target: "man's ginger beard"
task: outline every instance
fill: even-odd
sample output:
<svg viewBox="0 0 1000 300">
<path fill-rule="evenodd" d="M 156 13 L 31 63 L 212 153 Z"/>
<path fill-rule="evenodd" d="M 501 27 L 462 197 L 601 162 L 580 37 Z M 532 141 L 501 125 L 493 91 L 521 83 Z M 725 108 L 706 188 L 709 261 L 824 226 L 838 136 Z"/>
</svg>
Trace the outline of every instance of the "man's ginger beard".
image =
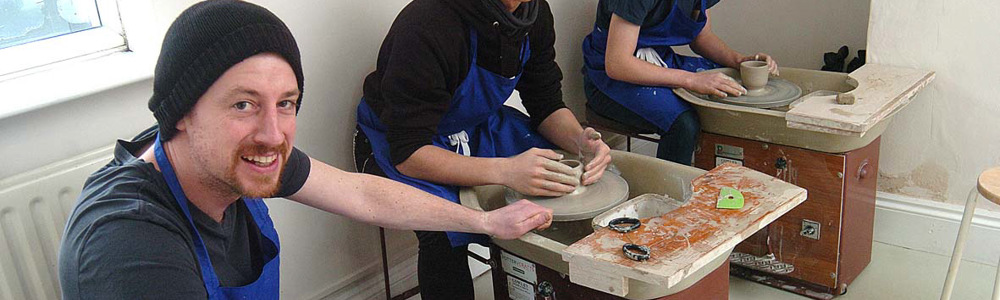
<svg viewBox="0 0 1000 300">
<path fill-rule="evenodd" d="M 261 145 L 242 145 L 236 150 L 229 168 L 225 174 L 225 178 L 233 192 L 246 197 L 253 198 L 264 198 L 274 196 L 280 189 L 280 179 L 288 162 L 288 145 L 284 142 L 277 147 L 268 147 Z M 250 183 L 259 189 L 250 189 L 238 180 L 236 173 L 236 166 L 241 163 L 254 163 L 241 159 L 245 156 L 254 156 L 266 153 L 273 153 L 277 152 L 281 157 L 280 161 L 281 165 L 276 177 L 262 174 L 255 174 L 248 177 Z"/>
</svg>

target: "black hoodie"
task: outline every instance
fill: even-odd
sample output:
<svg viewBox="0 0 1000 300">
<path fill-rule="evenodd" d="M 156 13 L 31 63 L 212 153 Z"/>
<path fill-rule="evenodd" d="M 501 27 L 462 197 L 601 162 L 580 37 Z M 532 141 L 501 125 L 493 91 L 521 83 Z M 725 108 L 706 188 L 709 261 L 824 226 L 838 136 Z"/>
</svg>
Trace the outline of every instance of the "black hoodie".
<svg viewBox="0 0 1000 300">
<path fill-rule="evenodd" d="M 511 77 L 522 71 L 519 52 L 522 43 L 526 37 L 530 45 L 531 54 L 516 88 L 531 119 L 532 126 L 536 127 L 553 112 L 563 107 L 561 88 L 562 73 L 555 61 L 553 18 L 548 3 L 543 0 L 534 0 L 538 10 L 535 23 L 523 28 L 508 28 L 495 20 L 482 0 L 414 0 L 401 11 L 393 23 L 379 51 L 376 70 L 367 76 L 364 83 L 364 99 L 386 127 L 392 165 L 396 165 L 404 161 L 420 147 L 430 144 L 442 116 L 448 111 L 453 94 L 465 78 L 471 66 L 470 47 L 470 29 L 478 32 L 478 65 L 491 72 Z"/>
</svg>

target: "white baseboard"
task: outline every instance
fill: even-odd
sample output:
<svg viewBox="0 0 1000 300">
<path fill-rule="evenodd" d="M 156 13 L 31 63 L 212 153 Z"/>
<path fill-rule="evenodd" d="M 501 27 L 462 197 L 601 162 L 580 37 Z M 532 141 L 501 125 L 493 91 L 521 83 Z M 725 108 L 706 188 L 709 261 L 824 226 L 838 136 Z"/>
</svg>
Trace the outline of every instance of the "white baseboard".
<svg viewBox="0 0 1000 300">
<path fill-rule="evenodd" d="M 381 263 L 379 261 L 367 266 L 363 272 L 358 272 L 353 278 L 342 281 L 347 283 L 329 287 L 314 298 L 326 300 L 339 299 L 367 299 L 372 300 L 385 298 L 385 293 Z M 416 247 L 400 252 L 409 253 L 401 261 L 390 269 L 390 288 L 394 296 L 398 295 L 418 285 L 417 276 L 417 254 Z M 489 266 L 469 257 L 470 268 L 473 278 L 480 276 L 490 270 Z M 486 258 L 490 257 L 488 248 L 477 245 L 470 245 L 470 250 Z"/>
<path fill-rule="evenodd" d="M 357 272 L 352 278 L 342 281 L 342 284 L 335 284 L 327 288 L 312 299 L 321 299 L 325 300 L 340 299 L 385 299 L 385 292 L 381 260 L 368 264 L 362 272 Z M 416 245 L 399 252 L 410 253 L 389 270 L 390 288 L 394 296 L 402 293 L 418 285 L 417 280 L 417 264 Z"/>
<path fill-rule="evenodd" d="M 963 213 L 964 206 L 933 201 L 891 193 L 878 192 L 876 196 L 876 210 L 874 224 L 874 240 L 883 243 L 945 256 L 951 256 Z M 978 208 L 975 213 L 964 253 L 963 260 L 996 266 L 1000 257 L 1000 213 Z M 980 197 L 979 201 L 986 201 Z"/>
</svg>

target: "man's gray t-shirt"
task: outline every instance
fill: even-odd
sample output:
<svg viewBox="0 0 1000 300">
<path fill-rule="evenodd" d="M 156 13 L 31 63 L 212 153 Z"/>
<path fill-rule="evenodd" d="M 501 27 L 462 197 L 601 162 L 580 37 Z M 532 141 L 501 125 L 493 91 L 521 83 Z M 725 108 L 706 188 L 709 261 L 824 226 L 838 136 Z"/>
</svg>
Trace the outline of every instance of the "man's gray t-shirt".
<svg viewBox="0 0 1000 300">
<path fill-rule="evenodd" d="M 111 162 L 88 178 L 75 209 L 68 220 L 60 251 L 59 274 L 64 299 L 148 299 L 153 298 L 194 299 L 207 297 L 196 255 L 189 224 L 161 174 L 151 163 L 136 158 L 140 151 L 152 143 L 157 133 L 155 127 L 142 132 L 130 142 L 119 141 Z M 257 280 L 270 253 L 264 253 L 260 244 L 263 238 L 244 201 L 239 200 L 226 208 L 222 222 L 216 222 L 193 205 L 189 205 L 193 220 L 205 243 L 213 266 L 222 286 L 242 286 Z M 280 198 L 294 194 L 304 183 L 310 169 L 308 156 L 294 148 L 281 180 Z"/>
</svg>

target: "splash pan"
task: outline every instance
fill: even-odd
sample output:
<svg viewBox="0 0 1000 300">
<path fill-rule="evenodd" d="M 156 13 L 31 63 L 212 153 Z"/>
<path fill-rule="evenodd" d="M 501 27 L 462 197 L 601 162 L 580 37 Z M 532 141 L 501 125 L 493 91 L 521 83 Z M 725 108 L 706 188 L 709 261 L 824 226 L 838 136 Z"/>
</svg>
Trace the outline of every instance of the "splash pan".
<svg viewBox="0 0 1000 300">
<path fill-rule="evenodd" d="M 883 133 L 892 115 L 906 106 L 914 95 L 934 78 L 933 72 L 873 64 L 869 64 L 850 74 L 791 68 L 780 68 L 781 77 L 772 77 L 771 81 L 780 80 L 793 84 L 801 89 L 801 96 L 783 106 L 771 107 L 778 102 L 766 105 L 740 104 L 738 98 L 714 100 L 682 88 L 677 88 L 673 91 L 697 110 L 703 131 L 718 134 L 830 153 L 843 153 L 866 146 Z M 838 105 L 835 100 L 836 94 L 849 93 L 855 96 L 857 103 L 853 105 Z M 739 78 L 737 69 L 721 68 L 709 72 L 722 72 L 734 78 Z"/>
</svg>

